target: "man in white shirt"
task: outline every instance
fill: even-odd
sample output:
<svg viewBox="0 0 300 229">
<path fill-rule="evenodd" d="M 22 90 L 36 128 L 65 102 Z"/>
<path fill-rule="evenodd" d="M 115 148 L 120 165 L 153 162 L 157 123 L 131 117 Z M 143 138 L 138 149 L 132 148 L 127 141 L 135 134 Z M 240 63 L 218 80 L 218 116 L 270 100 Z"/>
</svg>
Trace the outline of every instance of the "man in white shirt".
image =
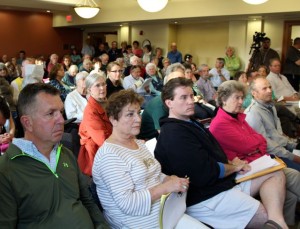
<svg viewBox="0 0 300 229">
<path fill-rule="evenodd" d="M 294 89 L 285 76 L 280 74 L 281 68 L 281 64 L 279 60 L 277 59 L 271 59 L 270 62 L 270 67 L 269 65 L 270 72 L 268 76 L 267 75 L 267 79 L 270 83 L 272 87 L 272 89 L 276 97 L 276 98 L 280 98 L 282 96 L 285 101 L 297 101 L 299 100 L 299 96 L 298 92 Z"/>
<path fill-rule="evenodd" d="M 224 58 L 217 58 L 215 66 L 215 68 L 212 68 L 209 72 L 210 75 L 212 75 L 210 79 L 215 89 L 217 90 L 217 89 L 221 83 L 230 79 L 230 72 L 226 69 L 224 67 L 225 62 Z"/>
</svg>

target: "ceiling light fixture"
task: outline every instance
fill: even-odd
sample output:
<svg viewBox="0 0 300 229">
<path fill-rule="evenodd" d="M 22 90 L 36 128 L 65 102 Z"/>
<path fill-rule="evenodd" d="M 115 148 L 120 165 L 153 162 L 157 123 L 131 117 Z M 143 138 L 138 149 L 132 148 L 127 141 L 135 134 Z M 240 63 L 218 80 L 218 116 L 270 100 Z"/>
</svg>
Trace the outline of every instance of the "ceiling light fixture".
<svg viewBox="0 0 300 229">
<path fill-rule="evenodd" d="M 169 0 L 137 0 L 138 3 L 140 7 L 144 10 L 148 12 L 157 12 L 163 9 L 167 5 L 168 1 Z"/>
<path fill-rule="evenodd" d="M 258 4 L 262 4 L 268 1 L 269 0 L 242 0 L 245 2 L 249 4 L 258 5 Z"/>
<path fill-rule="evenodd" d="M 100 7 L 96 4 L 94 0 L 81 0 L 74 8 L 75 12 L 81 17 L 87 19 L 88 19 L 92 18 L 96 16 L 100 10 Z"/>
</svg>

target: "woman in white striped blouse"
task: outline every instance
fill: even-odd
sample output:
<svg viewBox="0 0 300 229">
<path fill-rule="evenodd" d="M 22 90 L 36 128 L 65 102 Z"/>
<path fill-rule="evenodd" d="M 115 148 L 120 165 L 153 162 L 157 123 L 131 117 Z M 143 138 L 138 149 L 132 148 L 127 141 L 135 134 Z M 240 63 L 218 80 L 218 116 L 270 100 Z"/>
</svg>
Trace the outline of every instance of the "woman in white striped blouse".
<svg viewBox="0 0 300 229">
<path fill-rule="evenodd" d="M 140 111 L 140 106 L 142 103 L 143 98 L 131 90 L 123 90 L 113 94 L 110 98 L 106 110 L 113 127 L 112 135 L 107 139 L 98 151 L 95 158 L 93 168 L 93 178 L 97 188 L 97 193 L 103 207 L 105 216 L 112 228 L 159 228 L 159 217 L 160 197 L 169 192 L 186 192 L 189 183 L 188 179 L 171 176 L 167 176 L 161 173 L 161 168 L 159 163 L 147 149 L 142 141 L 136 139 L 135 136 L 139 133 L 141 124 Z"/>
</svg>

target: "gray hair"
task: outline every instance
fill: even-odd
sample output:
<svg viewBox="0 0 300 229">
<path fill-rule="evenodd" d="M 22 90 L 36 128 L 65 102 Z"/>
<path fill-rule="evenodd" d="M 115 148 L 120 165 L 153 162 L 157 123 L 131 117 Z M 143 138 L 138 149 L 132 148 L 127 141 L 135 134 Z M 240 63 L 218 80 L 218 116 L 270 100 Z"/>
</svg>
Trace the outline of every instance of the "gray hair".
<svg viewBox="0 0 300 229">
<path fill-rule="evenodd" d="M 242 92 L 243 94 L 243 98 L 246 94 L 246 90 L 243 84 L 237 81 L 233 80 L 229 80 L 222 83 L 218 88 L 217 95 L 218 95 L 217 100 L 218 105 L 222 108 L 224 103 L 233 93 L 238 92 Z"/>
<path fill-rule="evenodd" d="M 82 79 L 84 79 L 90 74 L 88 72 L 84 71 L 77 73 L 75 79 L 76 82 Z"/>
<path fill-rule="evenodd" d="M 148 74 L 150 73 L 148 73 L 151 68 L 155 68 L 156 70 L 156 65 L 153 63 L 148 63 L 145 68 L 146 70 L 147 75 Z"/>
<path fill-rule="evenodd" d="M 104 72 L 99 72 L 95 73 L 92 73 L 87 76 L 85 82 L 86 88 L 87 90 L 91 88 L 94 83 L 101 78 L 103 78 L 104 82 L 106 82 L 106 77 Z"/>
<path fill-rule="evenodd" d="M 130 59 L 130 64 L 132 64 L 136 58 L 137 60 L 141 59 L 139 57 L 134 55 L 135 56 L 131 56 Z"/>
<path fill-rule="evenodd" d="M 71 70 L 76 70 L 74 71 L 78 72 L 78 68 L 77 65 L 71 65 L 69 68 L 68 72 L 73 71 Z"/>
<path fill-rule="evenodd" d="M 182 64 L 178 63 L 174 63 L 170 65 L 169 65 L 166 70 L 166 76 L 167 76 L 172 72 L 174 72 L 178 70 L 179 69 L 183 71 L 184 74 L 185 68 Z"/>
<path fill-rule="evenodd" d="M 202 71 L 204 67 L 210 67 L 206 64 L 201 64 L 198 68 L 199 71 Z"/>
</svg>

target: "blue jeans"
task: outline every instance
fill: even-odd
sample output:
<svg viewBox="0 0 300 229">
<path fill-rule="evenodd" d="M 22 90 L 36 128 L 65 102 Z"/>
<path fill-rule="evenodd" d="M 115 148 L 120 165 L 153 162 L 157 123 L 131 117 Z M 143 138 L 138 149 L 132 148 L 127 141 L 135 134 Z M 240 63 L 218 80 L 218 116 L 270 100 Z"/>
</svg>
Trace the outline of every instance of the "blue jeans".
<svg viewBox="0 0 300 229">
<path fill-rule="evenodd" d="M 294 169 L 298 171 L 300 171 L 300 164 L 297 163 L 292 161 L 292 160 L 286 158 L 282 158 L 281 156 L 281 158 L 286 164 L 288 168 L 290 168 Z"/>
</svg>

